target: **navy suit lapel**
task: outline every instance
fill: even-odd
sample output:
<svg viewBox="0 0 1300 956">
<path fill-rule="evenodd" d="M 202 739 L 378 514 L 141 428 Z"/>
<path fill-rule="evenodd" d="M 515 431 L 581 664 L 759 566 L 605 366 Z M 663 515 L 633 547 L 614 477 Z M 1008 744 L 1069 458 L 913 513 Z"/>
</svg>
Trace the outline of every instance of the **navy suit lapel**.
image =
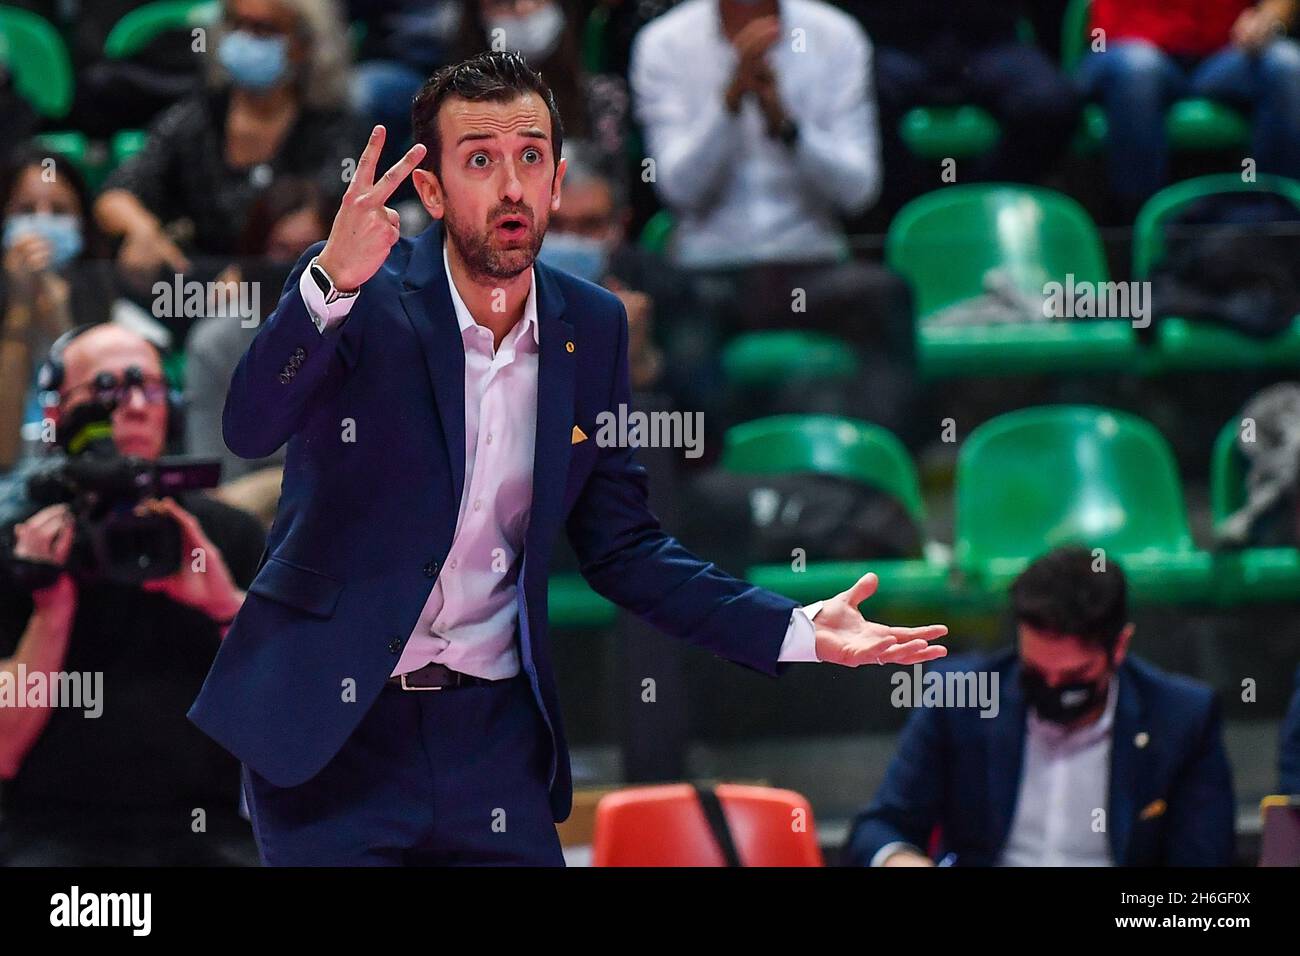
<svg viewBox="0 0 1300 956">
<path fill-rule="evenodd" d="M 545 266 L 535 265 L 538 300 L 539 346 L 537 410 L 532 503 L 527 549 L 537 547 L 552 538 L 551 521 L 559 518 L 571 454 L 577 351 L 572 324 L 563 318 L 566 305 L 560 289 Z M 546 539 L 535 538 L 542 533 L 548 535 Z"/>
<path fill-rule="evenodd" d="M 421 345 L 443 430 L 458 514 L 465 473 L 465 409 L 464 405 L 465 367 L 464 345 L 448 286 L 448 278 L 442 262 L 442 230 L 440 224 L 435 223 L 417 238 L 404 278 L 404 290 L 399 297 Z"/>
<path fill-rule="evenodd" d="M 1114 679 L 1120 681 L 1112 730 L 1112 744 L 1109 792 L 1108 830 L 1115 864 L 1124 866 L 1135 817 L 1136 795 L 1140 777 L 1142 752 L 1136 743 L 1138 736 L 1146 731 L 1140 700 L 1125 667 L 1121 665 Z"/>
<path fill-rule="evenodd" d="M 417 239 L 406 270 L 401 301 L 422 348 L 446 442 L 457 505 L 463 493 L 465 469 L 465 366 L 464 345 L 454 310 L 442 257 L 442 227 L 436 222 Z M 539 342 L 537 411 L 532 502 L 528 546 L 536 546 L 535 529 L 548 527 L 560 510 L 570 456 L 574 410 L 576 346 L 572 324 L 564 319 L 565 299 L 546 267 L 535 264 Z"/>
<path fill-rule="evenodd" d="M 989 792 L 994 853 L 1000 852 L 1010 832 L 1017 801 L 1021 777 L 1026 728 L 1026 708 L 1019 681 L 1019 662 L 1009 668 L 1001 688 L 1001 713 L 998 719 L 987 721 L 991 725 L 988 756 Z"/>
</svg>

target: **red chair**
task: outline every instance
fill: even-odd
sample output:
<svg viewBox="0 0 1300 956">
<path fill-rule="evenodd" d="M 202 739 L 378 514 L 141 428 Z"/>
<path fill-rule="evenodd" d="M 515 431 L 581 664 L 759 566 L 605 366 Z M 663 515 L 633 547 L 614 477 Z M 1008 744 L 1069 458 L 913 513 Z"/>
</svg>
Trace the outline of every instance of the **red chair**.
<svg viewBox="0 0 1300 956">
<path fill-rule="evenodd" d="M 632 788 L 605 795 L 597 806 L 593 845 L 593 866 L 725 866 L 725 859 L 692 786 L 686 783 Z M 714 788 L 742 865 L 763 867 L 824 866 L 816 836 L 811 806 L 804 797 L 794 791 L 749 785 L 722 784 Z"/>
</svg>

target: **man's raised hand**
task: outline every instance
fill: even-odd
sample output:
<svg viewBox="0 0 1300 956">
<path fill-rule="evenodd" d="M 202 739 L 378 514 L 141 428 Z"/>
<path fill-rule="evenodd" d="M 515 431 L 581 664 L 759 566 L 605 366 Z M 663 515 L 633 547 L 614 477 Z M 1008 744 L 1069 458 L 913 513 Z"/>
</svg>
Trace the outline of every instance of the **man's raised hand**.
<svg viewBox="0 0 1300 956">
<path fill-rule="evenodd" d="M 826 601 L 813 620 L 815 631 L 815 653 L 819 660 L 854 667 L 864 664 L 897 664 L 908 665 L 937 659 L 947 654 L 947 648 L 928 642 L 948 634 L 945 625 L 930 625 L 919 627 L 895 627 L 866 620 L 858 610 L 858 605 L 874 594 L 878 586 L 878 577 L 873 573 L 866 573 L 850 588 Z"/>
<path fill-rule="evenodd" d="M 403 158 L 376 181 L 375 171 L 386 136 L 385 128 L 381 125 L 375 127 L 360 159 L 333 223 L 326 244 L 319 257 L 319 263 L 340 291 L 348 292 L 358 288 L 378 271 L 400 236 L 400 214 L 384 204 L 402 182 L 421 162 L 427 150 L 423 144 L 415 144 Z"/>
</svg>

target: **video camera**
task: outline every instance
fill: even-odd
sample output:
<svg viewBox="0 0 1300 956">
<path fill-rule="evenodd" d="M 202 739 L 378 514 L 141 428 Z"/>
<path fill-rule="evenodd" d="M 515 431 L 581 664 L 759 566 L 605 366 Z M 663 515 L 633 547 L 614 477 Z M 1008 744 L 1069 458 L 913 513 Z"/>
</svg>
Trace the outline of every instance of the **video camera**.
<svg viewBox="0 0 1300 956">
<path fill-rule="evenodd" d="M 173 456 L 152 460 L 120 455 L 112 438 L 111 418 L 116 404 L 114 400 L 95 400 L 73 407 L 58 427 L 58 444 L 65 453 L 56 461 L 37 468 L 26 480 L 26 494 L 36 509 L 67 502 L 74 520 L 75 537 L 65 568 L 14 556 L 15 535 L 12 525 L 0 531 L 0 558 L 12 579 L 30 591 L 51 585 L 64 569 L 81 579 L 99 579 L 130 585 L 176 573 L 183 559 L 180 528 L 169 515 L 134 513 L 141 500 L 217 486 L 222 468 L 219 459 Z"/>
</svg>

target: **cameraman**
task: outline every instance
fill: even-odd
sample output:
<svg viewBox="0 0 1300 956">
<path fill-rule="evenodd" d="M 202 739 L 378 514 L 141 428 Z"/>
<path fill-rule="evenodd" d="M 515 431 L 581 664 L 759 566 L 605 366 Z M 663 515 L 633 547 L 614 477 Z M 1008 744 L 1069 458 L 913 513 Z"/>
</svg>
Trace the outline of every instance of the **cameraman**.
<svg viewBox="0 0 1300 956">
<path fill-rule="evenodd" d="M 53 583 L 30 591 L 0 574 L 0 680 L 22 689 L 19 675 L 80 675 L 103 689 L 97 710 L 63 705 L 30 692 L 17 703 L 0 695 L 0 861 L 9 865 L 147 865 L 257 863 L 250 828 L 238 813 L 238 763 L 187 721 L 186 710 L 199 691 L 226 627 L 241 605 L 265 542 L 259 523 L 249 515 L 196 492 L 180 492 L 179 499 L 147 499 L 135 511 L 167 514 L 179 525 L 182 561 L 179 571 L 134 587 L 64 570 Z M 111 440 L 118 454 L 154 461 L 164 454 L 172 414 L 159 354 L 147 340 L 121 326 L 107 323 L 78 332 L 52 351 L 50 368 L 58 368 L 58 403 L 46 412 L 58 428 L 74 409 L 92 401 L 111 402 Z M 79 532 L 68 505 L 54 503 L 14 526 L 14 557 L 64 566 Z M 13 492 L 0 505 L 13 509 Z"/>
</svg>

